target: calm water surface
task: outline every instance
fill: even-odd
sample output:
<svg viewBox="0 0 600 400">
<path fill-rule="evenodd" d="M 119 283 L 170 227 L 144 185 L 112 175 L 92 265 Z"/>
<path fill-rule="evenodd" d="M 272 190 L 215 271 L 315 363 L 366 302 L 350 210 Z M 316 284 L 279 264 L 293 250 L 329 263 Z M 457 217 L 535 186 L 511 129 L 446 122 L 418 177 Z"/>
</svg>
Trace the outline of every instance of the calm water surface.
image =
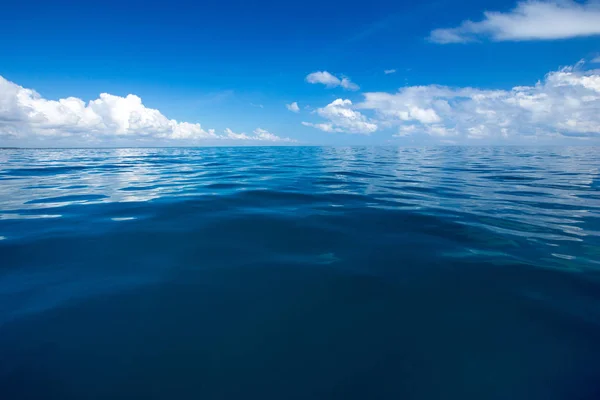
<svg viewBox="0 0 600 400">
<path fill-rule="evenodd" d="M 299 147 L 287 148 L 118 149 L 92 150 L 0 150 L 0 399 L 276 399 L 600 399 L 600 148 L 333 148 Z"/>
</svg>

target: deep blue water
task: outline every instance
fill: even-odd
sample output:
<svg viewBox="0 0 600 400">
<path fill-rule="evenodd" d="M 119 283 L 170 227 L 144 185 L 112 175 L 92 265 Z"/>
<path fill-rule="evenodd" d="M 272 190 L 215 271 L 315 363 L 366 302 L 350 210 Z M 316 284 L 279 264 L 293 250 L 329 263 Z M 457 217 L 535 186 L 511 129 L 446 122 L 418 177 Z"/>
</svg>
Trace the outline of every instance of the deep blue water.
<svg viewBox="0 0 600 400">
<path fill-rule="evenodd" d="M 600 399 L 600 148 L 426 148 L 422 149 L 289 147 L 267 148 L 0 150 L 0 398 L 7 399 L 524 399 Z"/>
</svg>

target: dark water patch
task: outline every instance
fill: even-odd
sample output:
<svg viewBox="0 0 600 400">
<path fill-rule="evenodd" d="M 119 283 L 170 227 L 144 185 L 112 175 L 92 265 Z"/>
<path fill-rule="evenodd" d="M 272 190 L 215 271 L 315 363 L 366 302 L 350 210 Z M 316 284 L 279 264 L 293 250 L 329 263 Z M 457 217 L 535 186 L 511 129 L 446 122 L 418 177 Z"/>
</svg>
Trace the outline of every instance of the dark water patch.
<svg viewBox="0 0 600 400">
<path fill-rule="evenodd" d="M 556 315 L 548 305 L 516 296 L 500 289 L 521 278 L 500 272 L 470 270 L 459 273 L 437 273 L 404 285 L 391 284 L 383 279 L 312 268 L 299 269 L 267 264 L 244 268 L 213 270 L 186 276 L 186 282 L 169 282 L 75 303 L 5 327 L 1 342 L 11 363 L 2 362 L 0 386 L 8 398 L 34 396 L 45 392 L 45 398 L 128 398 L 134 393 L 143 397 L 184 397 L 191 394 L 204 398 L 235 398 L 251 396 L 257 398 L 363 398 L 367 397 L 427 399 L 445 395 L 451 398 L 495 399 L 520 397 L 545 399 L 588 398 L 598 391 L 595 353 L 598 349 L 597 329 L 580 323 L 575 336 L 572 317 Z M 46 346 L 34 346 L 38 332 L 44 332 Z M 583 368 L 573 370 L 573 363 Z"/>
<path fill-rule="evenodd" d="M 68 190 L 80 189 L 84 189 L 88 187 L 87 185 L 71 185 L 69 186 L 59 187 L 59 189 Z"/>
<path fill-rule="evenodd" d="M 482 176 L 483 179 L 496 180 L 504 182 L 531 182 L 536 181 L 543 178 L 518 175 L 511 175 L 499 174 L 497 175 L 486 175 Z"/>
</svg>

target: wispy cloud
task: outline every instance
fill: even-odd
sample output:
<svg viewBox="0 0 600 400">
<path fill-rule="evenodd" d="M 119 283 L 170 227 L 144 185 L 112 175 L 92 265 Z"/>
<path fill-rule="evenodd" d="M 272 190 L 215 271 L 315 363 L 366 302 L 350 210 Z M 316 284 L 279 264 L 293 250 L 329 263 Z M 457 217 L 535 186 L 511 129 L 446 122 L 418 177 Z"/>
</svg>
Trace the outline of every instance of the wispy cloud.
<svg viewBox="0 0 600 400">
<path fill-rule="evenodd" d="M 290 104 L 286 104 L 286 108 L 290 111 L 297 113 L 301 110 L 300 109 L 297 102 L 293 102 Z"/>
<path fill-rule="evenodd" d="M 325 132 L 343 132 L 342 128 L 338 128 L 334 127 L 332 123 L 316 123 L 304 122 L 303 120 L 302 125 L 315 128 L 321 130 Z"/>
<path fill-rule="evenodd" d="M 264 109 L 264 105 L 260 104 L 252 103 L 249 104 L 253 107 L 255 107 L 259 108 Z"/>
<path fill-rule="evenodd" d="M 593 63 L 600 63 L 600 56 L 598 56 L 594 58 L 590 61 Z"/>
<path fill-rule="evenodd" d="M 514 9 L 507 12 L 485 12 L 483 20 L 476 22 L 468 20 L 461 23 L 458 27 L 445 29 L 434 29 L 428 38 L 433 42 L 443 44 L 472 42 L 487 38 L 496 41 L 515 41 L 563 39 L 586 36 L 600 35 L 600 1 L 590 0 L 586 3 L 581 3 L 571 0 L 533 0 L 519 2 Z"/>
<path fill-rule="evenodd" d="M 314 84 L 322 84 L 329 88 L 340 87 L 349 90 L 355 91 L 361 89 L 358 85 L 354 83 L 348 78 L 342 76 L 341 79 L 335 76 L 327 71 L 318 71 L 310 74 L 306 76 L 305 80 L 309 83 Z"/>
<path fill-rule="evenodd" d="M 386 69 L 388 70 L 384 70 L 384 74 L 389 75 L 387 74 L 392 74 L 396 73 L 396 69 Z"/>
<path fill-rule="evenodd" d="M 297 143 L 297 141 L 293 139 L 285 137 L 281 137 L 271 133 L 269 131 L 259 128 L 255 129 L 252 135 L 248 135 L 244 133 L 236 133 L 227 127 L 224 132 L 225 132 L 224 139 L 240 140 L 247 141 L 273 142 L 278 143 Z"/>
</svg>

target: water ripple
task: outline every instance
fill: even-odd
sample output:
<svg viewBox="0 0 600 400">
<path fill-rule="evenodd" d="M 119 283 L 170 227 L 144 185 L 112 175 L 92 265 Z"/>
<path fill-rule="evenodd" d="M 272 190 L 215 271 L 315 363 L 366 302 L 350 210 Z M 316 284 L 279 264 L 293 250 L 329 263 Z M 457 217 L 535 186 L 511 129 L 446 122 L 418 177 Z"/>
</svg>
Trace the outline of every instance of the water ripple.
<svg viewBox="0 0 600 400">
<path fill-rule="evenodd" d="M 582 148 L 542 149 L 494 148 L 439 148 L 417 149 L 377 148 L 299 148 L 268 149 L 258 148 L 56 150 L 3 150 L 0 154 L 0 178 L 4 182 L 0 190 L 0 211 L 4 220 L 45 218 L 58 215 L 69 218 L 71 208 L 84 204 L 91 209 L 81 211 L 92 214 L 109 205 L 130 202 L 158 202 L 151 213 L 160 218 L 161 204 L 182 202 L 191 196 L 207 196 L 228 204 L 233 208 L 242 207 L 249 213 L 289 211 L 291 207 L 303 215 L 320 214 L 330 205 L 358 209 L 366 207 L 437 216 L 441 219 L 453 216 L 457 224 L 475 227 L 487 236 L 506 235 L 515 239 L 534 238 L 560 246 L 552 252 L 573 257 L 582 249 L 569 247 L 565 242 L 576 242 L 597 237 L 600 202 L 596 149 Z M 0 235 L 11 238 L 40 237 L 33 226 L 14 235 L 10 226 L 0 225 Z M 103 223 L 93 218 L 77 226 Z"/>
<path fill-rule="evenodd" d="M 455 382 L 485 382 L 484 371 L 501 371 L 517 387 L 532 370 L 540 373 L 526 382 L 537 390 L 535 395 L 516 397 L 504 390 L 502 398 L 561 399 L 573 387 L 595 390 L 588 382 L 598 382 L 597 356 L 600 327 L 600 148 L 413 148 L 307 147 L 271 148 L 226 148 L 0 150 L 0 327 L 13 326 L 0 346 L 23 358 L 21 336 L 54 328 L 39 321 L 29 328 L 19 328 L 30 316 L 48 313 L 63 321 L 100 318 L 68 328 L 90 338 L 105 317 L 105 326 L 124 326 L 138 333 L 151 328 L 178 336 L 201 309 L 210 321 L 200 327 L 190 326 L 190 347 L 198 346 L 206 329 L 214 329 L 214 337 L 226 337 L 237 328 L 218 330 L 227 315 L 238 315 L 238 321 L 254 321 L 245 333 L 272 321 L 300 321 L 294 329 L 308 335 L 306 326 L 319 326 L 319 332 L 337 332 L 336 320 L 346 328 L 331 337 L 344 338 L 360 327 L 380 326 L 364 335 L 372 362 L 387 371 L 386 357 L 410 361 L 410 368 L 422 368 L 421 379 L 432 371 L 425 358 L 435 359 L 440 377 L 455 374 L 454 378 L 434 386 L 461 393 Z M 136 351 L 138 342 L 125 339 L 118 355 Z M 144 315 L 149 312 L 142 329 L 131 325 L 132 316 Z M 272 334 L 286 336 L 287 325 L 278 323 Z M 258 341 L 248 348 L 263 348 L 268 341 Z M 363 348 L 353 345 L 335 357 Z M 334 341 L 323 339 L 325 354 Z M 547 381 L 561 386 L 556 390 L 548 390 Z M 171 320 L 184 311 L 191 317 Z M 236 347 L 239 336 L 225 347 Z M 287 354 L 287 343 L 276 354 Z M 0 362 L 0 385 L 5 370 Z"/>
</svg>

